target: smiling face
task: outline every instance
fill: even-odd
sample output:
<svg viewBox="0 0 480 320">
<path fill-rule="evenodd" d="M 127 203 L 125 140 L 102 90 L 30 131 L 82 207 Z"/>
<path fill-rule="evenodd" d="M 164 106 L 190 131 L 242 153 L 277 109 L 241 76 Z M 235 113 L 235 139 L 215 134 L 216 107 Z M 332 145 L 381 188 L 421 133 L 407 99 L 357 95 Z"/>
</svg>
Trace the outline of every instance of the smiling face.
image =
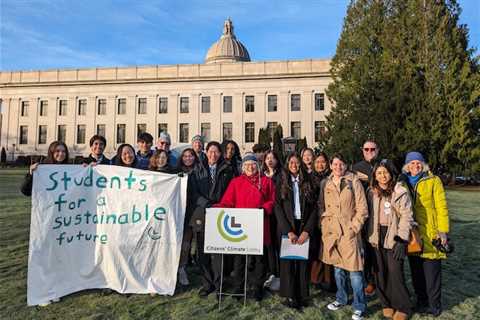
<svg viewBox="0 0 480 320">
<path fill-rule="evenodd" d="M 341 160 L 337 158 L 334 158 L 331 163 L 330 167 L 334 176 L 338 177 L 342 177 L 345 174 L 346 170 L 346 164 Z"/>
<path fill-rule="evenodd" d="M 375 178 L 378 182 L 380 187 L 383 189 L 387 189 L 388 185 L 392 178 L 389 172 L 385 167 L 381 166 L 376 170 L 375 174 Z"/>
<path fill-rule="evenodd" d="M 105 146 L 102 140 L 95 140 L 90 148 L 91 148 L 91 153 L 97 156 L 97 157 L 102 155 L 104 151 L 105 147 Z"/>
<path fill-rule="evenodd" d="M 370 162 L 377 157 L 379 151 L 377 146 L 374 142 L 368 141 L 364 143 L 362 150 L 364 159 L 368 162 Z"/>
<path fill-rule="evenodd" d="M 182 161 L 183 163 L 186 167 L 190 167 L 193 166 L 195 160 L 194 155 L 190 152 L 192 151 L 185 151 L 182 157 Z"/>
<path fill-rule="evenodd" d="M 275 169 L 278 163 L 278 162 L 273 153 L 268 153 L 265 158 L 265 163 L 269 170 L 270 169 Z"/>
<path fill-rule="evenodd" d="M 304 164 L 308 167 L 310 167 L 312 165 L 314 154 L 309 150 L 308 149 L 303 152 L 302 160 Z"/>
<path fill-rule="evenodd" d="M 156 162 L 157 168 L 161 168 L 167 165 L 168 159 L 167 154 L 165 152 L 161 152 L 158 156 L 156 160 Z"/>
<path fill-rule="evenodd" d="M 124 146 L 122 149 L 121 155 L 121 159 L 124 164 L 127 165 L 131 165 L 134 161 L 135 157 L 134 150 L 128 146 Z"/>
<path fill-rule="evenodd" d="M 211 145 L 207 151 L 207 157 L 208 163 L 209 165 L 213 165 L 217 163 L 221 155 L 221 152 L 216 145 Z"/>
<path fill-rule="evenodd" d="M 203 149 L 203 143 L 199 140 L 197 139 L 192 142 L 192 147 L 197 154 L 199 154 Z"/>
<path fill-rule="evenodd" d="M 295 156 L 294 156 L 290 158 L 288 162 L 288 169 L 291 174 L 296 177 L 298 175 L 300 168 L 300 159 L 299 159 Z"/>
<path fill-rule="evenodd" d="M 152 146 L 152 143 L 148 143 L 148 142 L 141 140 L 137 142 L 137 145 L 140 152 L 144 154 L 149 152 Z"/>
<path fill-rule="evenodd" d="M 164 150 L 168 152 L 170 149 L 170 143 L 167 141 L 163 139 L 159 138 L 157 141 L 156 145 L 157 149 L 162 150 Z"/>
<path fill-rule="evenodd" d="M 422 172 L 423 170 L 423 164 L 421 161 L 417 160 L 414 160 L 409 162 L 407 167 L 409 172 L 411 176 L 416 176 Z"/>
<path fill-rule="evenodd" d="M 66 150 L 64 146 L 62 145 L 58 145 L 55 149 L 53 153 L 53 159 L 57 162 L 62 162 L 65 160 L 66 156 Z"/>
<path fill-rule="evenodd" d="M 324 157 L 323 156 L 319 156 L 315 159 L 314 164 L 314 170 L 319 173 L 324 172 L 328 167 L 328 163 Z"/>
<path fill-rule="evenodd" d="M 254 161 L 245 161 L 245 162 L 243 165 L 243 172 L 248 176 L 252 176 L 257 174 L 258 172 L 257 163 Z"/>
</svg>

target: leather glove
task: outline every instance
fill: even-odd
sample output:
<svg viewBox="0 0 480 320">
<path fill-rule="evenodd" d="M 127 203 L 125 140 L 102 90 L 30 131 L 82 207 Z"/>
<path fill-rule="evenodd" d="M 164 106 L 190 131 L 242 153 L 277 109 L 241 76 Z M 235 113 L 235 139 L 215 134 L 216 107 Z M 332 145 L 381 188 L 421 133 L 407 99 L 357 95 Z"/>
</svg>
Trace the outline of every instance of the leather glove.
<svg viewBox="0 0 480 320">
<path fill-rule="evenodd" d="M 394 259 L 398 260 L 398 261 L 402 260 L 406 257 L 407 245 L 406 243 L 402 242 L 396 242 L 393 247 L 393 255 Z"/>
</svg>

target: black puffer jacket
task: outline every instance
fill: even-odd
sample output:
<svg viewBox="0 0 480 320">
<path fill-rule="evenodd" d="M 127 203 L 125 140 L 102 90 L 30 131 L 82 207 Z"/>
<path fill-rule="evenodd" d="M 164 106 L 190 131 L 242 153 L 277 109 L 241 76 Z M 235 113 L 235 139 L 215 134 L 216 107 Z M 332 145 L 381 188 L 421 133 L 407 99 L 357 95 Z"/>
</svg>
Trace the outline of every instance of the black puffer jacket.
<svg viewBox="0 0 480 320">
<path fill-rule="evenodd" d="M 190 219 L 190 226 L 197 232 L 204 232 L 205 216 L 205 209 L 220 201 L 230 182 L 234 176 L 234 174 L 231 166 L 222 161 L 217 163 L 215 175 L 215 182 L 212 184 L 210 176 L 209 166 L 197 166 L 192 172 L 189 177 L 189 193 L 188 195 L 193 213 Z"/>
</svg>

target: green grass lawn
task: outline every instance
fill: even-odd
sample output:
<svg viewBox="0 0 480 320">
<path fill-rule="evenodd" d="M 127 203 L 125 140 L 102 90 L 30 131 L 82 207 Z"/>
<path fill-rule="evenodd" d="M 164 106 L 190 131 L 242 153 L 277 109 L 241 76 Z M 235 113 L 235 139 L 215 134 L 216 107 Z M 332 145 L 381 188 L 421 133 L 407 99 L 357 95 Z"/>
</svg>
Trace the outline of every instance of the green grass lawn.
<svg viewBox="0 0 480 320">
<path fill-rule="evenodd" d="M 103 294 L 98 290 L 83 291 L 62 298 L 61 302 L 52 304 L 47 307 L 26 307 L 26 290 L 29 228 L 30 220 L 30 198 L 24 197 L 18 190 L 26 170 L 10 169 L 0 169 L 0 319 L 196 319 L 350 319 L 352 311 L 350 307 L 333 313 L 326 309 L 327 303 L 331 302 L 333 297 L 329 294 L 316 290 L 312 290 L 313 304 L 300 313 L 282 306 L 280 297 L 268 294 L 260 304 L 250 299 L 245 309 L 239 301 L 227 297 L 220 312 L 213 294 L 206 299 L 199 298 L 197 294 L 200 281 L 195 269 L 191 269 L 193 283 L 189 289 L 180 290 L 172 297 L 137 295 Z M 445 311 L 439 319 L 480 319 L 480 189 L 449 189 L 447 194 L 451 220 L 451 234 L 456 246 L 455 253 L 443 264 L 443 302 Z M 368 319 L 382 319 L 381 307 L 377 298 L 368 302 Z M 429 319 L 415 314 L 413 319 Z"/>
</svg>

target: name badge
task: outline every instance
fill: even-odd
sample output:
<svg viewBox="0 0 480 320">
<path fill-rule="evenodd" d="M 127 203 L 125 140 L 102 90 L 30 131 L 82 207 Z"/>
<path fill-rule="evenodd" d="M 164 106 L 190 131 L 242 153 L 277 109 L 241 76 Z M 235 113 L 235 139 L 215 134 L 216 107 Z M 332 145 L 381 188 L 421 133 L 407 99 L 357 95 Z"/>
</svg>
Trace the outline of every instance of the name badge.
<svg viewBox="0 0 480 320">
<path fill-rule="evenodd" d="M 384 204 L 384 213 L 385 215 L 389 215 L 391 212 L 391 203 L 387 201 Z"/>
</svg>

